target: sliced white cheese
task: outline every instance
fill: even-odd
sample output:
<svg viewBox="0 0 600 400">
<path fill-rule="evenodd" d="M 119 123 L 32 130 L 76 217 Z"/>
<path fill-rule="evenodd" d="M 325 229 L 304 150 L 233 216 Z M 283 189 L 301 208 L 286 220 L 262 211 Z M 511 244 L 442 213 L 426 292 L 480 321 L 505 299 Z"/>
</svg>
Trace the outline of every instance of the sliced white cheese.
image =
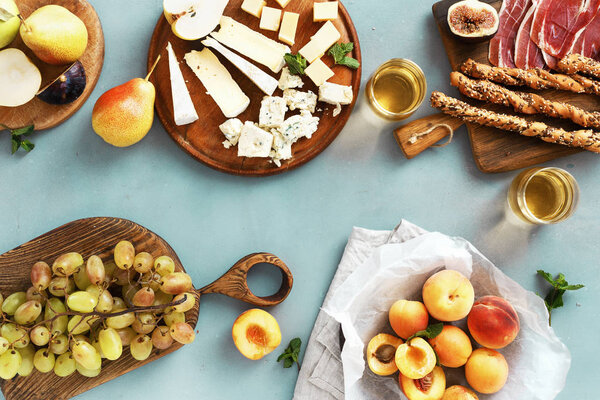
<svg viewBox="0 0 600 400">
<path fill-rule="evenodd" d="M 222 65 L 218 59 L 207 47 L 200 52 L 193 50 L 185 55 L 185 60 L 188 65 L 200 80 L 206 89 L 208 94 L 213 98 L 223 113 L 228 118 L 233 118 L 244 112 L 250 103 L 250 99 L 246 96 L 239 86 L 233 79 L 227 69 Z"/>
<path fill-rule="evenodd" d="M 241 8 L 248 13 L 258 18 L 262 17 L 261 16 L 262 10 L 265 5 L 266 5 L 266 1 L 264 0 L 244 0 L 242 4 Z"/>
<path fill-rule="evenodd" d="M 334 105 L 340 104 L 341 105 L 348 105 L 352 103 L 353 97 L 353 92 L 351 86 L 346 86 L 328 82 L 326 82 L 319 87 L 319 101 Z"/>
<path fill-rule="evenodd" d="M 317 59 L 306 68 L 305 71 L 306 75 L 318 86 L 322 85 L 329 79 L 334 76 L 334 72 L 320 59 Z"/>
<path fill-rule="evenodd" d="M 283 98 L 285 99 L 286 103 L 290 110 L 306 110 L 314 113 L 316 108 L 317 100 L 317 95 L 311 91 L 303 92 L 292 89 L 286 89 L 283 93 Z"/>
<path fill-rule="evenodd" d="M 214 38 L 224 45 L 269 68 L 277 74 L 285 66 L 284 55 L 291 52 L 289 47 L 270 39 L 263 35 L 236 21 L 229 17 L 225 16 L 221 18 L 219 31 L 210 33 Z"/>
<path fill-rule="evenodd" d="M 281 75 L 278 83 L 278 87 L 282 90 L 294 88 L 303 88 L 303 82 L 300 76 L 291 74 L 288 67 L 283 67 Z"/>
<path fill-rule="evenodd" d="M 283 16 L 280 30 L 278 35 L 278 39 L 283 42 L 291 46 L 293 46 L 295 42 L 297 27 L 300 15 L 298 13 L 288 12 L 286 11 Z"/>
<path fill-rule="evenodd" d="M 284 122 L 285 114 L 288 109 L 286 102 L 283 97 L 277 97 L 265 96 L 261 102 L 261 107 L 259 115 L 259 127 L 275 128 L 279 127 Z"/>
<path fill-rule="evenodd" d="M 273 140 L 273 135 L 270 133 L 254 125 L 254 123 L 247 121 L 244 125 L 238 143 L 238 156 L 243 157 L 268 157 L 271 151 Z"/>
<path fill-rule="evenodd" d="M 313 21 L 318 22 L 330 20 L 334 20 L 338 18 L 338 1 L 326 1 L 324 2 L 315 2 L 313 7 Z"/>
<path fill-rule="evenodd" d="M 310 139 L 313 133 L 317 131 L 318 127 L 319 119 L 318 117 L 313 117 L 309 111 L 302 110 L 300 114 L 292 116 L 285 120 L 283 124 L 277 129 L 287 141 L 295 142 L 303 137 Z"/>
<path fill-rule="evenodd" d="M 237 118 L 229 119 L 219 126 L 219 128 L 226 138 L 227 140 L 224 141 L 223 144 L 225 148 L 229 148 L 237 144 L 243 127 L 243 123 Z"/>
<path fill-rule="evenodd" d="M 209 37 L 202 41 L 205 46 L 210 47 L 217 51 L 230 61 L 235 66 L 266 94 L 270 96 L 274 93 L 278 85 L 278 81 L 245 59 L 226 48 L 214 39 Z"/>
<path fill-rule="evenodd" d="M 284 8 L 289 4 L 291 0 L 276 0 L 279 5 L 283 8 Z"/>
<path fill-rule="evenodd" d="M 327 21 L 303 48 L 299 49 L 299 53 L 311 63 L 323 56 L 327 50 L 341 38 L 341 35 L 331 21 Z"/>
<path fill-rule="evenodd" d="M 262 13 L 259 25 L 260 29 L 272 31 L 277 31 L 279 28 L 281 20 L 282 10 L 270 7 L 263 7 Z"/>
<path fill-rule="evenodd" d="M 186 85 L 174 51 L 170 42 L 168 42 L 167 49 L 169 61 L 170 78 L 172 93 L 174 116 L 175 123 L 179 126 L 188 124 L 198 120 L 198 116 Z"/>
</svg>

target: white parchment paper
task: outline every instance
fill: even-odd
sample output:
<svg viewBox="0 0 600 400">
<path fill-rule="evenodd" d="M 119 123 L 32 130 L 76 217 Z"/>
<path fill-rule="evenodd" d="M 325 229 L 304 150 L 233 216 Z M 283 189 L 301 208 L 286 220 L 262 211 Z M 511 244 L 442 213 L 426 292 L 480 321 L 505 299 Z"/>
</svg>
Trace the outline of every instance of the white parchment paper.
<svg viewBox="0 0 600 400">
<path fill-rule="evenodd" d="M 472 281 L 476 298 L 485 295 L 496 295 L 509 300 L 519 315 L 521 329 L 515 341 L 500 351 L 505 357 L 509 365 L 508 381 L 502 390 L 492 395 L 479 395 L 479 399 L 508 400 L 520 399 L 537 400 L 553 400 L 564 386 L 571 361 L 570 353 L 548 325 L 548 314 L 542 299 L 534 293 L 527 291 L 503 273 L 464 239 L 448 237 L 439 233 L 428 233 L 400 244 L 387 244 L 380 247 L 338 288 L 325 310 L 341 324 L 345 340 L 342 355 L 344 374 L 345 398 L 349 400 L 405 398 L 398 385 L 397 374 L 390 377 L 381 377 L 374 374 L 366 366 L 364 353 L 370 338 L 381 332 L 392 333 L 388 320 L 388 310 L 397 299 L 421 300 L 421 290 L 426 279 L 434 273 L 444 268 L 458 270 Z M 444 368 L 448 386 L 455 384 L 467 385 L 464 376 L 464 368 Z M 464 320 L 454 324 L 468 331 Z"/>
</svg>

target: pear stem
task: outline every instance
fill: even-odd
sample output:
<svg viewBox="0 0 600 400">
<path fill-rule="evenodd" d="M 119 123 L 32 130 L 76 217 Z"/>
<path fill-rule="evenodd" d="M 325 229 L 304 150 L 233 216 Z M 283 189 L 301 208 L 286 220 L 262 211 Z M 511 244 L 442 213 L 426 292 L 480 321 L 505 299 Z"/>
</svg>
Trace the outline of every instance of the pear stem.
<svg viewBox="0 0 600 400">
<path fill-rule="evenodd" d="M 27 24 L 26 24 L 25 20 L 20 13 L 16 16 L 21 20 L 21 22 L 25 28 L 25 29 L 27 32 L 31 32 L 31 30 Z"/>
<path fill-rule="evenodd" d="M 159 54 L 154 63 L 145 79 L 147 82 L 157 65 L 161 57 L 161 55 Z"/>
</svg>

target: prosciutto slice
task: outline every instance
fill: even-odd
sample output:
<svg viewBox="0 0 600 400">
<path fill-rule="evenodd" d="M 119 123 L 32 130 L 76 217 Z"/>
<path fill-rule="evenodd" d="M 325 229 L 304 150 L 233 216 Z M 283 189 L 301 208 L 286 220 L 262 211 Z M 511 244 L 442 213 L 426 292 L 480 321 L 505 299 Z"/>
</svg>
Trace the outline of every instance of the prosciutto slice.
<svg viewBox="0 0 600 400">
<path fill-rule="evenodd" d="M 530 34 L 533 19 L 537 4 L 537 1 L 531 5 L 522 22 L 518 31 L 515 42 L 515 66 L 521 69 L 544 68 L 546 65 L 543 52 L 531 39 Z"/>
<path fill-rule="evenodd" d="M 600 60 L 600 10 L 590 23 L 579 36 L 568 53 L 578 54 L 598 60 Z"/>
<path fill-rule="evenodd" d="M 522 22 L 532 4 L 532 0 L 504 0 L 502 7 L 499 14 L 499 27 L 495 36 L 490 40 L 489 53 L 488 57 L 491 64 L 500 67 L 515 67 L 515 59 L 514 54 L 516 37 Z"/>
</svg>

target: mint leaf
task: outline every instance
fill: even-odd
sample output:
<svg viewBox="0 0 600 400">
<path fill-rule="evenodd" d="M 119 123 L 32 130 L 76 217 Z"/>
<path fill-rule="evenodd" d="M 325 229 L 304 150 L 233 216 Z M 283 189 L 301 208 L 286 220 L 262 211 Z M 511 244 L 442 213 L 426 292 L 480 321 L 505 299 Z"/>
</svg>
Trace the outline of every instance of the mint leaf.
<svg viewBox="0 0 600 400">
<path fill-rule="evenodd" d="M 16 15 L 13 14 L 4 8 L 0 7 L 0 21 L 5 22 L 15 17 Z"/>
<path fill-rule="evenodd" d="M 28 136 L 32 134 L 34 130 L 34 126 L 32 125 L 25 127 L 11 130 L 12 135 L 16 136 L 20 136 L 23 135 Z"/>
<path fill-rule="evenodd" d="M 277 362 L 284 361 L 283 365 L 285 369 L 286 368 L 290 368 L 295 362 L 300 369 L 300 365 L 298 363 L 299 354 L 301 347 L 301 338 L 295 338 L 290 341 L 288 346 L 281 355 L 277 358 Z"/>
<path fill-rule="evenodd" d="M 551 325 L 552 313 L 554 309 L 562 307 L 564 305 L 563 298 L 564 293 L 568 290 L 579 290 L 585 286 L 581 284 L 570 285 L 567 281 L 563 273 L 559 273 L 555 280 L 551 274 L 540 269 L 536 273 L 553 286 L 552 287 L 551 291 L 543 298 L 549 314 L 549 325 Z"/>
<path fill-rule="evenodd" d="M 31 142 L 28 140 L 23 140 L 21 143 L 21 148 L 28 152 L 29 152 L 35 148 L 35 145 Z"/>
<path fill-rule="evenodd" d="M 18 150 L 20 146 L 20 142 L 16 140 L 13 138 L 12 140 L 11 138 L 12 147 L 11 154 L 15 154 L 17 150 Z"/>
<path fill-rule="evenodd" d="M 29 152 L 35 148 L 35 146 L 32 142 L 22 137 L 30 136 L 34 131 L 34 124 L 26 127 L 13 129 L 8 128 L 5 124 L 0 124 L 0 127 L 4 128 L 10 131 L 11 135 L 11 154 L 15 154 L 18 150 L 20 148 L 28 152 Z"/>
<path fill-rule="evenodd" d="M 360 63 L 356 59 L 349 57 L 345 56 L 338 64 L 346 66 L 352 69 L 357 69 L 360 67 Z"/>
<path fill-rule="evenodd" d="M 334 59 L 335 64 L 343 65 L 353 69 L 357 69 L 361 64 L 355 59 L 346 55 L 351 52 L 352 52 L 354 48 L 354 44 L 351 42 L 348 43 L 337 43 L 328 50 L 328 54 L 332 56 Z"/>
<path fill-rule="evenodd" d="M 307 60 L 299 54 L 293 55 L 295 54 L 288 53 L 284 55 L 284 59 L 287 64 L 291 74 L 294 75 L 305 75 L 305 70 L 307 66 Z"/>
<path fill-rule="evenodd" d="M 443 323 L 436 323 L 438 324 L 434 324 L 430 325 L 424 330 L 419 331 L 414 334 L 408 338 L 407 338 L 406 342 L 408 342 L 414 338 L 419 337 L 428 339 L 432 339 L 436 337 L 442 332 L 443 328 Z"/>
</svg>

